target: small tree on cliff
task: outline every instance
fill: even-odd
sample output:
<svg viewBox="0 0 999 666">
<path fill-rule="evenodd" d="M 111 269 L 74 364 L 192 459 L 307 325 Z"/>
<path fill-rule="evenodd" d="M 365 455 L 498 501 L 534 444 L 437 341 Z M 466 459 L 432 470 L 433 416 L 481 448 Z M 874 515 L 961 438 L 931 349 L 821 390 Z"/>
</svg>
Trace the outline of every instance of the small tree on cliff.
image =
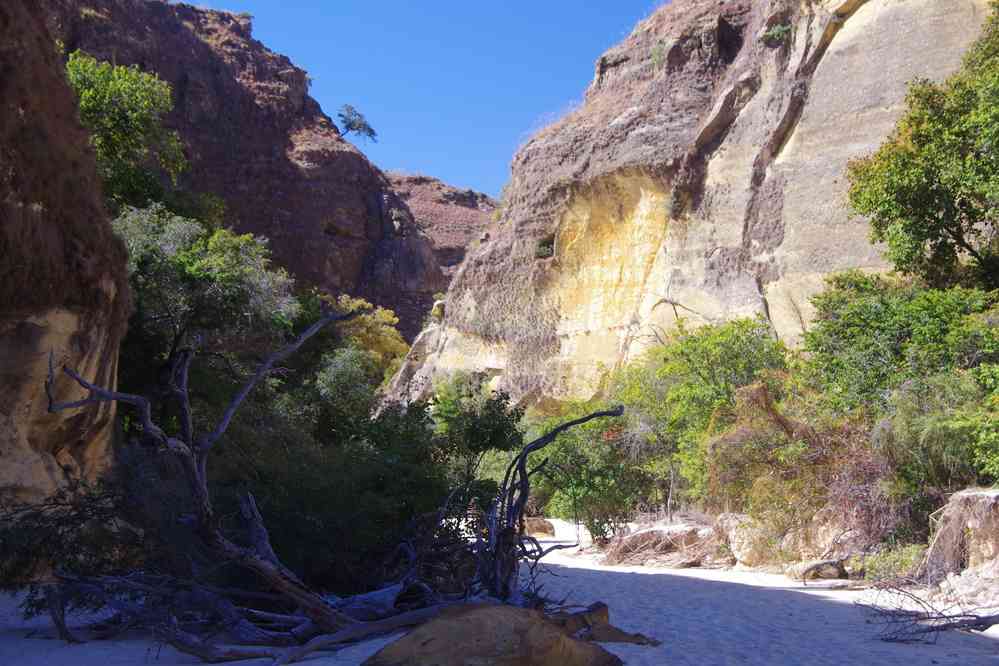
<svg viewBox="0 0 999 666">
<path fill-rule="evenodd" d="M 143 206 L 163 198 L 163 189 L 153 167 L 160 167 L 173 182 L 186 167 L 182 144 L 177 133 L 164 127 L 162 118 L 173 109 L 170 86 L 155 75 L 143 72 L 137 67 L 126 67 L 100 62 L 86 53 L 76 51 L 69 56 L 67 64 L 68 80 L 78 96 L 81 122 L 90 132 L 105 190 L 105 196 L 115 208 L 124 205 Z"/>
<path fill-rule="evenodd" d="M 924 80 L 916 82 L 909 91 L 906 112 L 891 138 L 873 155 L 850 164 L 850 204 L 858 212 L 871 218 L 873 240 L 887 243 L 887 256 L 899 271 L 922 277 L 937 287 L 971 279 L 992 288 L 999 287 L 999 2 L 993 2 L 993 13 L 983 35 L 967 54 L 962 70 L 942 85 Z"/>
<path fill-rule="evenodd" d="M 348 104 L 343 105 L 338 113 L 338 117 L 344 134 L 348 134 L 352 132 L 356 133 L 377 143 L 377 133 L 368 122 L 364 116 L 356 108 Z"/>
</svg>

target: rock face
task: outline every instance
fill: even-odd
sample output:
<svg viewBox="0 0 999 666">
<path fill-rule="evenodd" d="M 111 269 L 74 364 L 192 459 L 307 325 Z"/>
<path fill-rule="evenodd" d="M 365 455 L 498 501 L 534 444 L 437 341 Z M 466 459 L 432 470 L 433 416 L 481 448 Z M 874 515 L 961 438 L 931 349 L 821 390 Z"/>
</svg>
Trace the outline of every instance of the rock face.
<svg viewBox="0 0 999 666">
<path fill-rule="evenodd" d="M 175 108 L 166 123 L 177 130 L 186 144 L 190 168 L 181 181 L 187 190 L 218 195 L 226 201 L 228 221 L 236 230 L 268 237 L 277 261 L 300 278 L 335 293 L 348 292 L 397 311 L 408 339 L 414 337 L 434 295 L 446 286 L 429 242 L 381 172 L 356 148 L 345 140 L 309 93 L 307 74 L 251 37 L 250 16 L 200 9 L 188 5 L 142 0 L 47 0 L 51 5 L 50 23 L 69 51 L 80 49 L 100 58 L 153 71 L 173 87 Z"/>
<path fill-rule="evenodd" d="M 748 567 L 760 566 L 773 560 L 773 550 L 769 543 L 767 532 L 749 516 L 742 514 L 727 513 L 719 515 L 716 520 L 714 528 L 721 541 L 727 545 L 738 564 Z"/>
<path fill-rule="evenodd" d="M 598 60 L 594 79 L 581 108 L 535 135 L 514 158 L 501 218 L 491 240 L 468 254 L 448 293 L 445 321 L 415 354 L 396 389 L 417 396 L 436 374 L 459 369 L 496 376 L 496 384 L 516 397 L 588 398 L 606 371 L 641 353 L 657 328 L 670 328 L 681 316 L 696 324 L 758 314 L 769 319 L 782 339 L 794 344 L 813 315 L 808 299 L 820 289 L 826 274 L 848 268 L 883 269 L 879 251 L 868 242 L 867 224 L 850 218 L 845 202 L 847 161 L 871 152 L 888 136 L 901 112 L 908 82 L 920 76 L 941 80 L 956 70 L 967 46 L 977 37 L 987 12 L 988 0 L 729 0 L 683 0 L 664 5 Z"/>
<path fill-rule="evenodd" d="M 56 368 L 64 364 L 76 368 L 86 379 L 105 386 L 115 386 L 118 343 L 125 329 L 129 308 L 124 248 L 113 233 L 103 208 L 94 158 L 88 147 L 88 139 L 77 118 L 76 102 L 63 73 L 63 65 L 37 2 L 30 0 L 4 0 L 0 10 L 0 332 L 0 494 L 30 501 L 50 493 L 71 478 L 94 478 L 108 463 L 114 407 L 103 405 L 48 415 L 44 386 L 51 351 Z M 60 379 L 54 388 L 58 401 L 86 397 L 74 383 Z"/>
<path fill-rule="evenodd" d="M 506 605 L 461 608 L 444 612 L 441 617 L 417 628 L 404 637 L 386 647 L 364 662 L 365 666 L 467 666 L 473 664 L 496 666 L 616 666 L 624 662 L 599 646 L 572 638 L 556 625 L 545 620 L 540 612 Z"/>
<path fill-rule="evenodd" d="M 489 240 L 491 234 L 488 230 L 499 204 L 487 195 L 479 192 L 458 189 L 429 176 L 387 173 L 393 189 L 409 207 L 418 227 L 434 242 L 434 252 L 442 271 L 449 280 L 465 257 L 468 248 Z"/>
<path fill-rule="evenodd" d="M 965 569 L 977 569 L 999 558 L 999 489 L 968 489 L 952 495 L 940 515 L 936 530 L 918 573 L 919 577 L 935 582 L 947 575 L 955 574 Z"/>
</svg>

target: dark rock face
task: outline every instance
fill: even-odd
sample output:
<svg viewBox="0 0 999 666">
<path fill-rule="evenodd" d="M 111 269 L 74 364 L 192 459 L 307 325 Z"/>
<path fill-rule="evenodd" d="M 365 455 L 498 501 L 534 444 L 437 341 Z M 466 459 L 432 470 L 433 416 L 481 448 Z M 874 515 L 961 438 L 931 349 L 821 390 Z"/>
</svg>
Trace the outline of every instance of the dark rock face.
<svg viewBox="0 0 999 666">
<path fill-rule="evenodd" d="M 459 369 L 492 377 L 495 385 L 520 398 L 589 398 L 609 370 L 641 354 L 659 330 L 671 328 L 680 317 L 693 324 L 756 316 L 768 318 L 780 338 L 794 345 L 813 314 L 810 297 L 822 289 L 826 275 L 849 268 L 884 269 L 879 249 L 869 244 L 867 224 L 851 217 L 847 206 L 845 169 L 849 160 L 871 153 L 891 131 L 903 108 L 907 83 L 919 77 L 941 80 L 956 70 L 967 47 L 978 35 L 988 10 L 988 0 L 831 0 L 796 2 L 789 0 L 676 0 L 659 8 L 623 41 L 599 58 L 583 106 L 536 134 L 514 157 L 502 214 L 489 242 L 470 252 L 451 283 L 442 324 L 426 332 L 397 379 L 396 397 L 420 395 L 436 375 Z"/>
<path fill-rule="evenodd" d="M 443 273 L 450 279 L 454 275 L 469 248 L 489 239 L 488 228 L 499 206 L 497 202 L 485 194 L 468 189 L 461 190 L 429 176 L 387 173 L 393 189 L 408 206 L 413 214 L 417 225 L 434 242 L 434 251 Z"/>
<path fill-rule="evenodd" d="M 190 167 L 181 184 L 192 191 L 216 194 L 226 200 L 228 221 L 238 231 L 268 237 L 276 259 L 298 278 L 335 293 L 348 292 L 397 311 L 406 337 L 413 338 L 434 294 L 446 286 L 429 241 L 415 224 L 407 207 L 392 190 L 382 173 L 356 148 L 345 140 L 309 93 L 307 74 L 251 37 L 250 17 L 151 0 L 51 0 L 50 25 L 69 51 L 80 49 L 99 58 L 142 67 L 172 84 L 176 109 L 167 120 L 186 144 Z"/>
<path fill-rule="evenodd" d="M 0 4 L 0 494 L 28 500 L 50 494 L 69 479 L 96 478 L 108 465 L 114 409 L 108 404 L 48 415 L 44 388 L 50 353 L 57 368 L 64 364 L 77 369 L 87 380 L 106 386 L 116 385 L 118 346 L 130 311 L 124 247 L 114 235 L 103 207 L 95 163 L 86 133 L 79 123 L 75 98 L 67 83 L 54 38 L 45 27 L 45 16 L 35 0 L 6 0 Z M 82 388 L 61 377 L 54 386 L 58 401 L 85 398 Z"/>
</svg>

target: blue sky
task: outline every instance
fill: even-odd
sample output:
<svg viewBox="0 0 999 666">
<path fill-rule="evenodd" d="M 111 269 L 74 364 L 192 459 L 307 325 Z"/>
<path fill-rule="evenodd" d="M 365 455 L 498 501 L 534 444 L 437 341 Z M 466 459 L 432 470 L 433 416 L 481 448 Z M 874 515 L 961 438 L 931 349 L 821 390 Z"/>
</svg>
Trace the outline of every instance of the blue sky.
<svg viewBox="0 0 999 666">
<path fill-rule="evenodd" d="M 399 0 L 196 0 L 197 4 L 253 14 L 254 36 L 273 50 L 284 53 L 313 77 L 312 94 L 332 118 L 344 102 L 358 107 L 379 134 L 378 144 L 352 138 L 381 169 L 426 173 L 461 187 L 469 187 L 496 195 L 507 180 L 511 156 L 528 135 L 562 113 L 580 99 L 593 74 L 594 59 L 623 38 L 662 1 L 648 0 L 548 0 L 493 2 L 478 0 L 403 1 Z"/>
</svg>

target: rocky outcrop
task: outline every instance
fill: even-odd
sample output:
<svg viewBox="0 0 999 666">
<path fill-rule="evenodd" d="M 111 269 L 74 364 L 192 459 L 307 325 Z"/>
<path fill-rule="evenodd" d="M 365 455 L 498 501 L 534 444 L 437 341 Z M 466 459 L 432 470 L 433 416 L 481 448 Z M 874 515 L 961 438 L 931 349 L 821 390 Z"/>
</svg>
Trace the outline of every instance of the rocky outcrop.
<svg viewBox="0 0 999 666">
<path fill-rule="evenodd" d="M 720 540 L 726 545 L 739 565 L 750 567 L 761 566 L 774 560 L 775 553 L 766 529 L 758 524 L 749 516 L 742 514 L 726 513 L 718 516 L 715 523 L 714 529 Z"/>
<path fill-rule="evenodd" d="M 429 176 L 387 173 L 393 189 L 409 207 L 418 227 L 434 242 L 434 252 L 442 271 L 450 280 L 465 257 L 466 250 L 490 239 L 488 228 L 498 208 L 498 203 L 487 195 L 468 189 L 458 189 Z"/>
<path fill-rule="evenodd" d="M 50 493 L 70 479 L 94 478 L 108 465 L 114 406 L 95 406 L 49 415 L 44 387 L 51 352 L 56 367 L 65 364 L 75 368 L 87 379 L 105 386 L 115 386 L 118 343 L 126 325 L 129 307 L 124 248 L 113 233 L 103 208 L 94 158 L 88 147 L 88 137 L 78 123 L 76 102 L 63 74 L 63 65 L 36 1 L 6 0 L 0 4 L 0 494 L 28 501 Z M 54 388 L 59 401 L 86 397 L 72 381 L 58 381 Z"/>
<path fill-rule="evenodd" d="M 181 179 L 184 189 L 223 197 L 229 222 L 236 230 L 268 237 L 276 259 L 299 278 L 335 293 L 348 292 L 397 311 L 408 339 L 414 337 L 434 295 L 446 286 L 429 242 L 381 172 L 341 134 L 310 95 L 307 73 L 253 39 L 249 16 L 147 0 L 45 0 L 53 6 L 49 21 L 69 52 L 79 48 L 97 57 L 154 72 L 173 86 L 175 109 L 166 123 L 177 130 L 186 145 L 190 168 Z"/>
<path fill-rule="evenodd" d="M 940 514 L 925 557 L 919 568 L 918 576 L 935 583 L 946 576 L 960 572 L 965 569 L 977 569 L 999 558 L 999 489 L 968 489 L 953 494 Z"/>
<path fill-rule="evenodd" d="M 977 36 L 987 12 L 988 0 L 729 0 L 686 0 L 665 4 L 600 59 L 582 107 L 535 135 L 514 157 L 502 215 L 489 242 L 469 252 L 447 295 L 446 316 L 432 346 L 425 346 L 404 371 L 408 396 L 423 392 L 436 374 L 459 369 L 497 376 L 496 384 L 516 397 L 585 398 L 593 394 L 605 372 L 644 351 L 657 329 L 670 327 L 681 317 L 695 323 L 758 315 L 769 319 L 780 337 L 793 345 L 813 315 L 809 298 L 820 289 L 827 274 L 847 268 L 882 269 L 884 265 L 863 221 L 851 219 L 845 203 L 847 161 L 872 152 L 892 129 L 903 108 L 907 82 L 919 77 L 942 79 L 958 68 L 963 51 Z"/>
<path fill-rule="evenodd" d="M 495 666 L 612 666 L 623 664 L 621 660 L 597 645 L 573 638 L 537 611 L 506 605 L 482 605 L 452 609 L 387 646 L 364 662 L 365 666 L 463 666 L 471 664 L 487 664 Z"/>
</svg>

